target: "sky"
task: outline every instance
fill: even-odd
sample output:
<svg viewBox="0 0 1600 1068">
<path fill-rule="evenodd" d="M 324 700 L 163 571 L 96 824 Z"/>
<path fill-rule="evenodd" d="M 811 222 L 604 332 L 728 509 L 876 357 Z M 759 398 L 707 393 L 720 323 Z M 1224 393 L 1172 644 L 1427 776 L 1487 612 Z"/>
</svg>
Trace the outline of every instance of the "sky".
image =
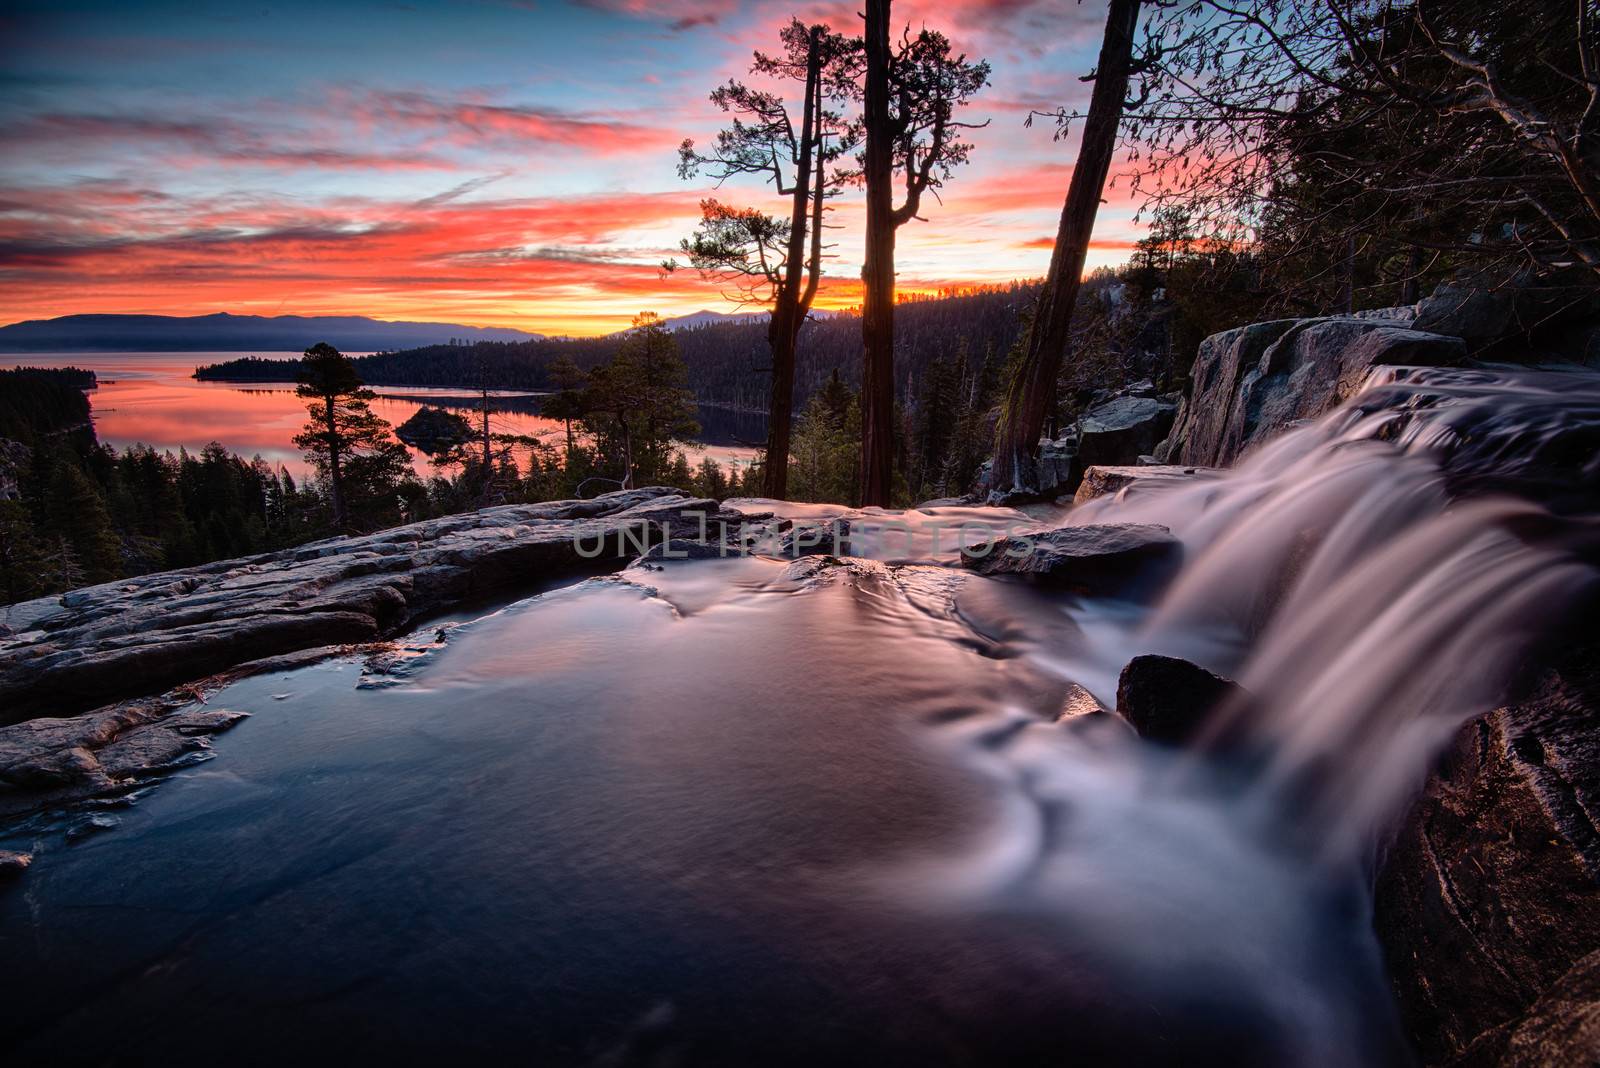
<svg viewBox="0 0 1600 1068">
<path fill-rule="evenodd" d="M 778 210 L 770 191 L 749 179 L 720 188 L 677 177 L 676 146 L 686 137 L 708 142 L 723 118 L 707 96 L 716 85 L 747 74 L 753 50 L 775 50 L 778 30 L 792 15 L 859 32 L 859 2 L 694 0 L 414 0 L 410 2 L 96 3 L 8 1 L 0 10 L 0 323 L 86 312 L 171 314 L 342 314 L 513 327 L 549 334 L 608 334 L 642 311 L 732 310 L 719 285 L 687 269 L 665 276 L 658 265 L 693 228 L 702 196 Z M 898 237 L 899 288 L 914 291 L 1042 277 L 1076 153 L 1076 137 L 1056 141 L 1051 121 L 1024 125 L 1031 108 L 1085 107 L 1105 13 L 1099 0 L 918 0 L 894 5 L 896 23 L 945 31 L 960 50 L 993 64 L 991 82 L 964 116 L 989 125 L 972 133 L 973 159 Z M 840 199 L 818 307 L 843 309 L 859 303 L 861 194 Z M 1102 208 L 1088 266 L 1123 262 L 1138 234 L 1132 202 L 1114 186 Z"/>
</svg>

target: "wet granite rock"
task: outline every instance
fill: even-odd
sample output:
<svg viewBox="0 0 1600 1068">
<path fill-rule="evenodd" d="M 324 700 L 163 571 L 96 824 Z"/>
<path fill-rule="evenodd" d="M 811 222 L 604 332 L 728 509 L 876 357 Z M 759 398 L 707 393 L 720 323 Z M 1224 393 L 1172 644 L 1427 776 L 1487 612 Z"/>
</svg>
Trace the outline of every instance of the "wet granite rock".
<svg viewBox="0 0 1600 1068">
<path fill-rule="evenodd" d="M 1170 434 L 1152 453 L 1160 462 L 1202 466 L 1229 466 L 1251 447 L 1300 422 L 1319 417 L 1354 395 L 1374 367 L 1400 365 L 1444 366 L 1465 363 L 1469 353 L 1462 339 L 1412 328 L 1412 309 L 1386 309 L 1387 315 L 1338 316 L 1257 323 L 1213 335 L 1201 343 L 1191 374 L 1191 393 L 1180 406 Z"/>
<path fill-rule="evenodd" d="M 24 874 L 31 865 L 33 858 L 31 854 L 23 852 L 0 850 L 0 882 L 16 878 Z"/>
<path fill-rule="evenodd" d="M 209 736 L 227 730 L 247 717 L 246 712 L 188 708 L 194 695 L 186 691 L 149 699 L 128 702 L 74 717 L 33 719 L 0 728 L 0 815 L 11 815 L 126 789 L 133 785 L 205 757 L 210 747 Z"/>
<path fill-rule="evenodd" d="M 820 554 L 838 556 L 850 555 L 851 520 L 844 518 L 838 518 L 824 523 L 800 525 L 786 532 L 774 550 L 774 554 L 784 558 L 797 558 L 801 556 Z"/>
<path fill-rule="evenodd" d="M 744 549 L 740 545 L 726 543 L 719 540 L 704 540 L 684 538 L 673 538 L 653 545 L 639 557 L 640 561 L 652 563 L 682 559 L 691 560 L 731 558 L 745 555 Z"/>
<path fill-rule="evenodd" d="M 1553 668 L 1518 702 L 1465 725 L 1394 836 L 1383 857 L 1375 887 L 1375 926 L 1385 951 L 1398 1004 L 1425 1064 L 1457 1068 L 1600 1063 L 1600 837 L 1594 818 L 1600 807 L 1600 651 L 1587 649 Z"/>
<path fill-rule="evenodd" d="M 1181 553 L 1181 543 L 1163 526 L 1142 524 L 1096 524 L 1021 533 L 962 548 L 962 564 L 984 575 L 1018 575 L 1049 584 L 1091 593 L 1107 592 L 1139 577 L 1150 577 L 1175 565 Z"/>
<path fill-rule="evenodd" d="M 1124 668 L 1119 678 L 1115 710 L 1133 726 L 1140 736 L 1153 741 L 1176 745 L 1191 741 L 1214 710 L 1245 693 L 1237 684 L 1183 659 L 1152 654 L 1135 657 Z"/>
<path fill-rule="evenodd" d="M 468 598 L 508 592 L 631 559 L 663 536 L 686 536 L 701 530 L 701 517 L 718 515 L 716 501 L 690 498 L 662 486 L 610 493 L 592 500 L 506 506 L 432 520 L 361 536 L 335 538 L 280 552 L 122 580 L 8 608 L 4 623 L 12 633 L 0 638 L 0 724 L 34 716 L 71 714 L 116 700 L 155 692 L 248 661 L 330 644 L 366 642 L 391 634 Z"/>
<path fill-rule="evenodd" d="M 1100 702 L 1091 692 L 1076 683 L 1071 683 L 1062 701 L 1061 706 L 1055 718 L 1057 723 L 1087 716 L 1105 715 L 1107 711 Z"/>
<path fill-rule="evenodd" d="M 1081 504 L 1098 497 L 1113 495 L 1136 482 L 1167 483 L 1184 481 L 1210 474 L 1209 469 L 1176 465 L 1141 465 L 1095 465 L 1086 469 L 1074 498 L 1074 503 Z"/>
</svg>

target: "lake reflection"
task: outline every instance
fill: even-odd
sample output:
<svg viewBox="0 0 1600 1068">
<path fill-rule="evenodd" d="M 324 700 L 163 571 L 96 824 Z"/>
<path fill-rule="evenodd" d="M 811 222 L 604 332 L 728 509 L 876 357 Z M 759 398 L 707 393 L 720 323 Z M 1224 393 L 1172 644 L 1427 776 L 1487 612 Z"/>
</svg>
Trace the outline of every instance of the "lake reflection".
<svg viewBox="0 0 1600 1068">
<path fill-rule="evenodd" d="M 18 353 L 0 354 L 0 366 L 76 366 L 96 371 L 100 386 L 89 395 L 99 440 L 118 449 L 141 442 L 174 453 L 181 447 L 196 453 L 212 440 L 245 457 L 258 456 L 303 480 L 310 468 L 291 441 L 306 420 L 305 408 L 289 384 L 200 382 L 191 377 L 195 367 L 248 355 L 296 359 L 299 353 L 184 352 L 180 353 Z M 709 456 L 724 465 L 749 463 L 765 433 L 763 415 L 701 406 L 702 449 L 689 452 L 692 465 Z M 475 391 L 442 387 L 375 386 L 374 412 L 396 427 L 425 405 L 459 409 L 476 414 L 480 399 Z M 534 436 L 558 445 L 565 435 L 561 422 L 538 416 L 539 395 L 523 392 L 491 391 L 491 428 L 494 432 Z M 412 449 L 414 467 L 421 476 L 433 473 L 426 456 Z"/>
</svg>

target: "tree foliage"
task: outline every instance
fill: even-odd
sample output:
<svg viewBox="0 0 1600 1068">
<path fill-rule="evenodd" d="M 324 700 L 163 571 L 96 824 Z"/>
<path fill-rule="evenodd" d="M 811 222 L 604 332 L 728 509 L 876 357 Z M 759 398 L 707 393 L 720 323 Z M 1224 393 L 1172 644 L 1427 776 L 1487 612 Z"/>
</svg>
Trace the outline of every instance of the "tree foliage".
<svg viewBox="0 0 1600 1068">
<path fill-rule="evenodd" d="M 370 527 L 393 521 L 399 510 L 399 487 L 410 477 L 410 459 L 403 445 L 392 435 L 389 424 L 370 410 L 375 394 L 365 387 L 353 363 L 331 346 L 320 342 L 305 351 L 301 366 L 297 394 L 307 402 L 308 422 L 294 440 L 328 486 L 333 525 L 340 530 L 353 526 Z"/>
</svg>

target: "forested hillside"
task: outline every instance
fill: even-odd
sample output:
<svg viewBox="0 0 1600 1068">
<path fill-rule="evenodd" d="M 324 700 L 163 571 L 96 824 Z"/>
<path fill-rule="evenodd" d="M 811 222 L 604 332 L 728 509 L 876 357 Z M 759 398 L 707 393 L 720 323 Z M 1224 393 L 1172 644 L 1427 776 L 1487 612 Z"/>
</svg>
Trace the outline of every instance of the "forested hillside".
<svg viewBox="0 0 1600 1068">
<path fill-rule="evenodd" d="M 623 342 L 620 334 L 605 337 L 434 346 L 362 357 L 355 361 L 364 382 L 375 385 L 487 386 L 504 389 L 544 389 L 552 386 L 546 369 L 563 354 L 587 371 L 611 358 Z M 903 301 L 898 309 L 896 345 L 901 397 L 935 360 L 952 360 L 963 347 L 979 358 L 990 352 L 1003 356 L 1021 330 L 1021 315 L 1033 297 L 1035 285 L 1021 283 Z M 689 387 L 700 401 L 765 409 L 768 391 L 766 322 L 718 322 L 675 332 L 687 368 Z M 801 331 L 797 361 L 796 396 L 798 407 L 823 386 L 835 370 L 848 383 L 860 379 L 861 321 L 852 313 L 809 321 Z M 234 381 L 288 381 L 294 379 L 296 361 L 248 359 L 200 368 L 197 378 Z"/>
</svg>

